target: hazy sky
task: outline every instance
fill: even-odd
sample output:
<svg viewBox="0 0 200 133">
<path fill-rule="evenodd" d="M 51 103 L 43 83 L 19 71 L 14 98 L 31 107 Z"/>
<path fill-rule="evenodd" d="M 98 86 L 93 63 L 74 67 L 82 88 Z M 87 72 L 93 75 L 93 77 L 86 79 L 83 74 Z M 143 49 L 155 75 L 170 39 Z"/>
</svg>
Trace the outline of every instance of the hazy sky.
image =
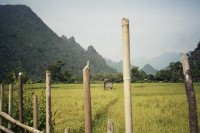
<svg viewBox="0 0 200 133">
<path fill-rule="evenodd" d="M 117 61 L 122 60 L 122 44 L 121 21 L 123 17 L 129 18 L 130 28 L 131 52 L 131 58 L 134 58 L 143 56 L 148 58 L 152 58 L 166 52 L 185 52 L 190 51 L 197 47 L 197 44 L 200 40 L 200 0 L 127 0 L 0 0 L 0 4 L 23 4 L 27 5 L 56 33 L 60 36 L 65 34 L 68 38 L 74 36 L 77 42 L 86 49 L 89 45 L 93 45 L 96 50 L 104 57 Z"/>
</svg>

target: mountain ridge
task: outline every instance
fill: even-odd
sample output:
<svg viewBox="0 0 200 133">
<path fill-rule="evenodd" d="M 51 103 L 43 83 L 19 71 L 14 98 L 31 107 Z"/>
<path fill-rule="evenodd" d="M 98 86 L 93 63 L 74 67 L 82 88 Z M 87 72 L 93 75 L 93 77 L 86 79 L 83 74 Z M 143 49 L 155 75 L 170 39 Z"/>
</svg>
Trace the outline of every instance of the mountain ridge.
<svg viewBox="0 0 200 133">
<path fill-rule="evenodd" d="M 170 62 L 176 62 L 181 60 L 181 56 L 180 56 L 181 54 L 180 53 L 172 52 L 165 52 L 160 55 L 151 59 L 148 59 L 144 57 L 140 57 L 138 58 L 132 59 L 132 63 L 141 68 L 147 64 L 150 64 L 154 68 L 158 70 L 164 69 L 164 68 L 168 66 Z"/>
<path fill-rule="evenodd" d="M 157 71 L 149 64 L 147 64 L 140 70 L 143 70 L 146 74 L 151 75 L 149 74 L 154 75 L 155 75 Z"/>
<path fill-rule="evenodd" d="M 81 45 L 76 42 L 74 37 L 69 38 L 68 40 L 66 36 L 60 37 L 53 31 L 32 11 L 30 7 L 23 5 L 0 5 L 0 43 L 0 59 L 1 63 L 0 68 L 0 81 L 13 78 L 13 73 L 17 73 L 22 70 L 30 79 L 39 80 L 44 79 L 44 75 L 45 70 L 49 65 L 53 64 L 60 59 L 64 64 L 63 69 L 69 70 L 74 74 L 81 76 L 83 67 L 86 65 L 87 60 L 90 60 L 92 74 L 99 73 L 114 73 L 117 71 L 107 65 L 102 57 L 93 47 L 92 51 L 84 50 Z"/>
<path fill-rule="evenodd" d="M 132 62 L 133 66 L 135 66 L 139 67 L 141 70 L 146 64 L 150 64 L 154 69 L 159 70 L 166 68 L 171 62 L 176 62 L 181 60 L 180 57 L 180 53 L 170 52 L 166 52 L 158 56 L 151 59 L 148 59 L 144 57 L 133 58 L 131 61 L 131 64 Z M 107 64 L 111 67 L 115 68 L 118 72 L 122 72 L 123 67 L 122 66 L 122 60 L 118 61 L 120 62 L 115 62 L 109 59 L 105 59 Z"/>
</svg>

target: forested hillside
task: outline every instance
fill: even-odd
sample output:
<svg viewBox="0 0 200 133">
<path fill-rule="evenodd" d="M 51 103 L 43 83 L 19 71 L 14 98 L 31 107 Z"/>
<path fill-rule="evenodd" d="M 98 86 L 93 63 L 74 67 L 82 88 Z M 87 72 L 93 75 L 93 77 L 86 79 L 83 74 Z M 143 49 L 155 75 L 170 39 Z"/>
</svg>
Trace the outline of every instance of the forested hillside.
<svg viewBox="0 0 200 133">
<path fill-rule="evenodd" d="M 68 39 L 65 36 L 59 37 L 28 7 L 24 5 L 0 5 L 0 63 L 1 61 L 0 70 L 0 81 L 11 81 L 16 79 L 16 74 L 20 71 L 24 72 L 27 79 L 28 78 L 37 81 L 44 79 L 44 73 L 46 68 L 50 65 L 54 64 L 58 61 L 61 61 L 63 64 L 62 71 L 67 70 L 76 75 L 80 75 L 81 77 L 83 67 L 86 65 L 86 61 L 90 59 L 91 66 L 91 70 L 92 74 L 99 73 L 104 73 L 108 72 L 113 73 L 117 71 L 107 65 L 106 65 L 105 61 L 92 46 L 89 46 L 87 52 L 75 41 L 74 36 Z"/>
</svg>

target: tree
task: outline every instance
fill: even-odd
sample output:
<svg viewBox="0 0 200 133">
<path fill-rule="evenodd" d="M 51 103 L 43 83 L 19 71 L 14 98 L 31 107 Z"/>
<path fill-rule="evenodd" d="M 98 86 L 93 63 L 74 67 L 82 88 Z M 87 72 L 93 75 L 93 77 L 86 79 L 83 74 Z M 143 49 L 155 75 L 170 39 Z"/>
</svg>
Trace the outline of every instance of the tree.
<svg viewBox="0 0 200 133">
<path fill-rule="evenodd" d="M 170 81 L 175 82 L 179 82 L 177 81 L 183 80 L 182 65 L 180 62 L 171 62 L 169 66 L 167 67 L 168 71 L 169 69 L 171 73 L 171 77 Z"/>
<path fill-rule="evenodd" d="M 200 81 L 200 41 L 197 45 L 197 47 L 193 52 L 192 50 L 189 54 L 188 52 L 188 58 L 191 69 L 193 80 L 194 81 Z"/>
<path fill-rule="evenodd" d="M 138 81 L 142 81 L 147 78 L 147 74 L 142 70 L 139 70 L 139 67 L 137 67 L 133 66 L 131 70 L 131 78 L 132 82 Z"/>
<path fill-rule="evenodd" d="M 157 72 L 155 76 L 156 80 L 158 81 L 173 82 L 177 82 L 182 80 L 183 78 L 182 70 L 182 66 L 180 62 L 171 62 L 167 68 L 165 69 L 163 69 Z"/>
</svg>

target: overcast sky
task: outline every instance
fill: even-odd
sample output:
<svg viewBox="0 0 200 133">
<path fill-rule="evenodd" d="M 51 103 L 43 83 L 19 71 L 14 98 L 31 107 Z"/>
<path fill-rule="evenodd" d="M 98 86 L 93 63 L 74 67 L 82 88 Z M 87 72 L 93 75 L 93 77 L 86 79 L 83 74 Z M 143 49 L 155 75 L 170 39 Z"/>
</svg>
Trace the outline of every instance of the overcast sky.
<svg viewBox="0 0 200 133">
<path fill-rule="evenodd" d="M 68 37 L 74 36 L 76 41 L 83 47 L 86 49 L 89 45 L 93 45 L 96 50 L 104 57 L 111 59 L 114 61 L 119 61 L 122 57 L 122 44 L 121 21 L 123 17 L 129 18 L 130 28 L 131 54 L 131 58 L 134 58 L 143 56 L 149 58 L 155 57 L 165 52 L 185 52 L 193 50 L 197 47 L 197 44 L 200 40 L 200 0 L 0 0 L 0 4 L 24 4 L 30 7 L 58 36 L 65 35 Z"/>
</svg>

